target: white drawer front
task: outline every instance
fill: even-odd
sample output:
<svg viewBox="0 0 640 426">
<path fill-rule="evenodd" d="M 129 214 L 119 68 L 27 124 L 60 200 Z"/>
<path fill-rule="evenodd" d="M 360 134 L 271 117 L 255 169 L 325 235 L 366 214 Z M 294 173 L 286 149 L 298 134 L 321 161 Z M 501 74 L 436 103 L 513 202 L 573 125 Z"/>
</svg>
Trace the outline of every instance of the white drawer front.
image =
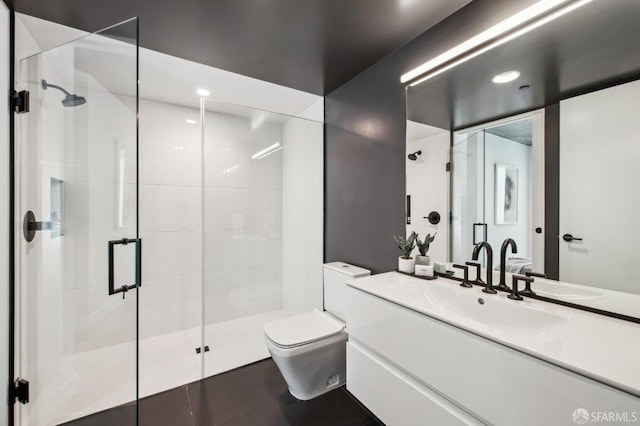
<svg viewBox="0 0 640 426">
<path fill-rule="evenodd" d="M 353 343 L 347 343 L 347 389 L 355 396 L 381 420 L 389 426 L 399 426 L 408 425 L 423 426 L 427 424 L 443 426 L 477 425 L 481 423 L 448 401 L 419 383 L 396 368 L 383 361 L 363 348 Z"/>
</svg>

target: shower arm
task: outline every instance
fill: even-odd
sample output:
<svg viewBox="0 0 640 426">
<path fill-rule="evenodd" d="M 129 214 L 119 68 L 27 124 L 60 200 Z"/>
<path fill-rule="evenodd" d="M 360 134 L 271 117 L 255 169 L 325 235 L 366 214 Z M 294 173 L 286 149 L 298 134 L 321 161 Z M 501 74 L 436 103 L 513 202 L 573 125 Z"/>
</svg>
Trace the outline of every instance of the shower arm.
<svg viewBox="0 0 640 426">
<path fill-rule="evenodd" d="M 50 87 L 57 89 L 63 92 L 67 96 L 71 96 L 71 93 L 66 90 L 63 88 L 57 85 L 49 83 L 45 80 L 42 80 L 42 85 L 45 90 L 49 88 Z"/>
</svg>

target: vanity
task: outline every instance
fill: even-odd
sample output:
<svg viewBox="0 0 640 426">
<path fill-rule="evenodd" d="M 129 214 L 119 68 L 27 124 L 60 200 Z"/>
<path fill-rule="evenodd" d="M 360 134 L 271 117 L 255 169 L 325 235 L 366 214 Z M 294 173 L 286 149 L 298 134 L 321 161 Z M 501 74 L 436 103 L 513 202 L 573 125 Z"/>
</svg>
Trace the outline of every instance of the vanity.
<svg viewBox="0 0 640 426">
<path fill-rule="evenodd" d="M 627 422 L 640 421 L 640 325 L 532 299 L 514 301 L 507 298 L 507 293 L 485 294 L 479 286 L 461 288 L 458 281 L 445 278 L 427 281 L 396 272 L 389 272 L 349 281 L 347 326 L 349 334 L 347 349 L 347 389 L 387 425 L 444 425 L 467 424 L 524 425 L 574 425 L 574 411 L 581 408 L 589 411 L 590 420 L 601 419 L 612 414 Z"/>
</svg>

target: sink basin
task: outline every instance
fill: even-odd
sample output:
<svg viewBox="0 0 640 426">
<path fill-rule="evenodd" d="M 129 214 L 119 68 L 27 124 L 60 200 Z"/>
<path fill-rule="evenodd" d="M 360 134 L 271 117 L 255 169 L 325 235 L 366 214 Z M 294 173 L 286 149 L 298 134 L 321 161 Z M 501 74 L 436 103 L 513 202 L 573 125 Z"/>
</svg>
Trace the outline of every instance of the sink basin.
<svg viewBox="0 0 640 426">
<path fill-rule="evenodd" d="M 475 322 L 484 327 L 499 328 L 503 330 L 522 332 L 534 335 L 545 335 L 566 324 L 568 317 L 551 312 L 555 308 L 530 301 L 515 301 L 507 298 L 507 293 L 489 294 L 483 293 L 481 287 L 467 288 L 460 287 L 457 282 L 444 279 L 429 282 L 425 281 L 421 282 L 415 280 L 390 286 L 385 289 L 388 296 L 397 300 L 403 304 L 414 305 L 428 311 L 438 312 L 448 316 L 454 315 L 460 319 Z"/>
</svg>

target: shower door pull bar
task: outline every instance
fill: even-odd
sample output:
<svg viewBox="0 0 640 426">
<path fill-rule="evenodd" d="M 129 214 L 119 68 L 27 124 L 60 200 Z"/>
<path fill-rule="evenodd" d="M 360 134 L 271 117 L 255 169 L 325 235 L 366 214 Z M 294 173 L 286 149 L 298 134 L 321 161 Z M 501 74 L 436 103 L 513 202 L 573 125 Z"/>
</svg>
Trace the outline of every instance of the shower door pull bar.
<svg viewBox="0 0 640 426">
<path fill-rule="evenodd" d="M 113 295 L 118 293 L 122 293 L 123 300 L 125 298 L 126 292 L 137 287 L 141 287 L 141 239 L 131 239 L 123 238 L 120 240 L 114 240 L 108 241 L 108 248 L 109 278 L 108 282 L 109 288 L 108 287 L 109 295 Z M 119 245 L 127 245 L 130 243 L 136 243 L 136 256 L 137 260 L 136 277 L 136 283 L 129 285 L 123 285 L 115 289 L 114 256 L 114 246 Z"/>
<path fill-rule="evenodd" d="M 483 239 L 482 241 L 487 241 L 487 224 L 485 223 L 474 223 L 472 226 L 472 244 L 475 245 L 481 242 L 476 240 L 476 227 L 478 226 L 482 226 L 483 228 Z"/>
</svg>

